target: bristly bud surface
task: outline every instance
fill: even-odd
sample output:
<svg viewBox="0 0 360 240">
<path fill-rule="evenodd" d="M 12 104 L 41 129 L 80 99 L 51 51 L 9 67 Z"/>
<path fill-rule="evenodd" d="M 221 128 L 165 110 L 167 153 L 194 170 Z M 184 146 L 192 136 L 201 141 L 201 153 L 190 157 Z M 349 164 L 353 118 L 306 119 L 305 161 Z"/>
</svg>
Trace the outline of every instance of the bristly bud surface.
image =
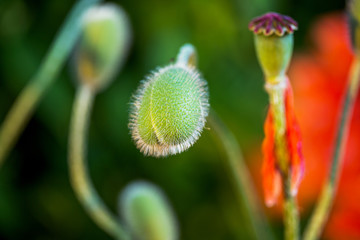
<svg viewBox="0 0 360 240">
<path fill-rule="evenodd" d="M 129 126 L 131 130 L 132 137 L 140 151 L 147 155 L 159 157 L 179 153 L 189 148 L 199 137 L 205 124 L 209 109 L 208 90 L 206 82 L 195 68 L 178 62 L 178 63 L 161 68 L 146 78 L 140 85 L 133 98 Z"/>
</svg>

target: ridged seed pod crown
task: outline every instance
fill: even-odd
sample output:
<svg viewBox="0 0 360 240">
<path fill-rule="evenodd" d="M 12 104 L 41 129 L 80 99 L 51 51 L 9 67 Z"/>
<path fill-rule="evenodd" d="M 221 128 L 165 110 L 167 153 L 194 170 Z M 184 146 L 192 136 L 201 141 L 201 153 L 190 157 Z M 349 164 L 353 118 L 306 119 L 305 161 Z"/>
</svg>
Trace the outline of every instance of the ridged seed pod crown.
<svg viewBox="0 0 360 240">
<path fill-rule="evenodd" d="M 270 12 L 252 20 L 249 25 L 249 29 L 254 32 L 255 47 L 258 59 L 265 75 L 267 81 L 271 81 L 273 83 L 277 83 L 276 77 L 285 75 L 291 58 L 293 47 L 293 33 L 297 28 L 297 22 L 288 16 L 272 12 Z"/>
</svg>

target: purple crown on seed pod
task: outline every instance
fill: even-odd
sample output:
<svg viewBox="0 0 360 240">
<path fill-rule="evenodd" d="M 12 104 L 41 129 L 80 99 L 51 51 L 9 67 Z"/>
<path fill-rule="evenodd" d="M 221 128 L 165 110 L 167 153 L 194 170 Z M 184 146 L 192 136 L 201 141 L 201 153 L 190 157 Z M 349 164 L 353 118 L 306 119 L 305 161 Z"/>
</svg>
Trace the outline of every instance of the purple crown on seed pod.
<svg viewBox="0 0 360 240">
<path fill-rule="evenodd" d="M 297 30 L 298 26 L 297 22 L 290 17 L 285 15 L 282 15 L 274 12 L 270 12 L 268 13 L 263 15 L 259 17 L 254 18 L 249 24 L 248 28 L 256 34 L 264 34 L 265 36 L 269 36 L 273 34 L 275 34 L 280 37 L 285 35 L 286 34 L 290 34 Z"/>
</svg>

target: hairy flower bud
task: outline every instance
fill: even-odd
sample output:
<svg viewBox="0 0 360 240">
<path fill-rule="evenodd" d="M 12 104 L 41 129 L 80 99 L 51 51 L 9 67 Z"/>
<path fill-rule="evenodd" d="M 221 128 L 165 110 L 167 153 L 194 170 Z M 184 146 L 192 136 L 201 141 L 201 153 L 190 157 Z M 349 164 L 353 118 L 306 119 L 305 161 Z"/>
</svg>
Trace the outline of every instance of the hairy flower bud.
<svg viewBox="0 0 360 240">
<path fill-rule="evenodd" d="M 119 199 L 119 208 L 125 221 L 134 237 L 139 240 L 175 240 L 179 238 L 177 223 L 175 216 L 171 207 L 162 191 L 156 186 L 147 182 L 139 181 L 132 183 L 126 187 Z"/>
<path fill-rule="evenodd" d="M 148 76 L 141 84 L 134 96 L 130 117 L 130 122 L 129 126 L 131 130 L 132 136 L 138 148 L 146 155 L 156 156 L 156 157 L 179 153 L 187 149 L 198 139 L 205 124 L 205 119 L 208 114 L 209 108 L 207 83 L 196 69 L 190 65 L 180 60 L 176 63 L 162 68 Z"/>
<path fill-rule="evenodd" d="M 80 40 L 77 46 L 74 56 L 75 70 L 77 77 L 82 84 L 86 84 L 93 90 L 98 91 L 107 86 L 114 77 L 115 73 L 121 68 L 127 54 L 130 43 L 131 35 L 130 23 L 126 14 L 121 8 L 114 4 L 108 4 L 110 3 L 94 7 L 88 10 L 83 17 L 83 28 Z"/>
</svg>

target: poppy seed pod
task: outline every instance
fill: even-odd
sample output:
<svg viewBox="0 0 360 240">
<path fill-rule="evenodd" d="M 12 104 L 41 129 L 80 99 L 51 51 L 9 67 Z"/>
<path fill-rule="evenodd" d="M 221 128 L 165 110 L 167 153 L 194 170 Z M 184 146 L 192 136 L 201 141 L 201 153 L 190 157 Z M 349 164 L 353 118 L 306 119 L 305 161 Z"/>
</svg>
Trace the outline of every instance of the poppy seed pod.
<svg viewBox="0 0 360 240">
<path fill-rule="evenodd" d="M 265 137 L 262 147 L 264 157 L 263 166 L 263 181 L 265 200 L 267 206 L 273 206 L 277 201 L 283 187 L 282 183 L 286 182 L 290 179 L 290 186 L 284 190 L 294 197 L 296 195 L 301 181 L 304 175 L 304 158 L 302 152 L 302 143 L 300 130 L 295 115 L 295 110 L 293 102 L 293 95 L 291 85 L 286 73 L 292 53 L 293 43 L 293 33 L 297 28 L 297 23 L 291 17 L 274 13 L 268 13 L 251 21 L 249 25 L 249 29 L 254 32 L 256 52 L 265 76 L 265 88 L 269 95 L 270 105 L 264 127 L 265 133 Z"/>
<path fill-rule="evenodd" d="M 290 17 L 276 13 L 270 12 L 251 21 L 249 25 L 249 29 L 254 32 L 254 36 L 256 52 L 261 66 L 268 81 L 276 81 L 278 80 L 277 76 L 283 76 L 287 69 L 291 58 L 293 47 L 293 33 L 297 28 L 297 23 Z"/>
<path fill-rule="evenodd" d="M 156 186 L 147 182 L 141 181 L 137 181 L 128 185 L 122 193 L 119 199 L 119 209 L 130 231 L 135 239 L 144 240 L 175 240 L 179 238 L 177 222 L 175 216 L 171 207 L 162 191 Z"/>
<path fill-rule="evenodd" d="M 130 23 L 126 14 L 121 8 L 114 4 L 104 4 L 90 9 L 83 15 L 83 28 L 81 36 L 74 55 L 75 73 L 82 84 L 85 84 L 95 91 L 98 91 L 106 87 L 114 77 L 115 73 L 121 68 L 127 54 L 130 43 L 131 35 Z"/>
<path fill-rule="evenodd" d="M 198 139 L 205 124 L 209 109 L 208 93 L 207 84 L 196 69 L 187 63 L 181 60 L 183 56 L 178 56 L 177 63 L 161 68 L 146 78 L 141 84 L 133 97 L 129 126 L 131 130 L 132 137 L 136 144 L 137 148 L 146 155 L 156 156 L 156 157 L 179 153 L 187 149 Z"/>
</svg>

